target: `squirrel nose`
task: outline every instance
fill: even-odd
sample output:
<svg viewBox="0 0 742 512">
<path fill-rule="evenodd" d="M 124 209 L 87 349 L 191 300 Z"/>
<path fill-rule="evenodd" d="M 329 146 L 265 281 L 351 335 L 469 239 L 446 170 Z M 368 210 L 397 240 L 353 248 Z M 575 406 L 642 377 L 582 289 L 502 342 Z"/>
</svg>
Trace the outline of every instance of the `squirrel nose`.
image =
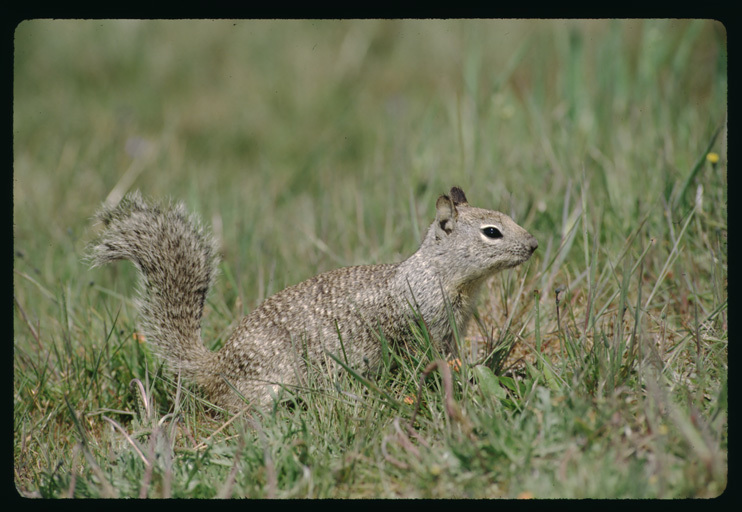
<svg viewBox="0 0 742 512">
<path fill-rule="evenodd" d="M 533 252 L 538 248 L 538 242 L 536 238 L 532 236 L 531 236 L 529 241 L 528 244 L 530 251 Z"/>
</svg>

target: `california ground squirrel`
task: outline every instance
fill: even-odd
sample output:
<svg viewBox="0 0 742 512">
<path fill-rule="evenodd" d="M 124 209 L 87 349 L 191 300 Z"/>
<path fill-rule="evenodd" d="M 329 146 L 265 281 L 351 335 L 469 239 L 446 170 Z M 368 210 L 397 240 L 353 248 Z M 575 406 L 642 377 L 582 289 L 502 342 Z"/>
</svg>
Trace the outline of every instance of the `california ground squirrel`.
<svg viewBox="0 0 742 512">
<path fill-rule="evenodd" d="M 244 407 L 246 402 L 265 406 L 284 386 L 287 390 L 300 384 L 310 367 L 327 361 L 328 351 L 357 369 L 380 367 L 382 356 L 381 334 L 393 350 L 402 350 L 418 317 L 422 319 L 436 348 L 443 354 L 452 353 L 454 338 L 451 317 L 459 333 L 464 333 L 480 288 L 489 276 L 527 261 L 538 246 L 537 240 L 504 213 L 471 207 L 461 189 L 455 186 L 448 195 L 441 195 L 436 202 L 436 216 L 417 251 L 401 263 L 346 267 L 329 271 L 274 294 L 243 319 L 219 352 L 212 352 L 201 343 L 200 327 L 205 299 L 217 272 L 217 243 L 194 216 L 188 214 L 183 205 L 150 204 L 138 192 L 130 193 L 116 207 L 103 207 L 95 217 L 106 226 L 89 253 L 93 267 L 121 259 L 132 260 L 141 274 L 140 307 L 142 333 L 174 370 L 202 387 L 213 402 L 232 411 Z"/>
</svg>

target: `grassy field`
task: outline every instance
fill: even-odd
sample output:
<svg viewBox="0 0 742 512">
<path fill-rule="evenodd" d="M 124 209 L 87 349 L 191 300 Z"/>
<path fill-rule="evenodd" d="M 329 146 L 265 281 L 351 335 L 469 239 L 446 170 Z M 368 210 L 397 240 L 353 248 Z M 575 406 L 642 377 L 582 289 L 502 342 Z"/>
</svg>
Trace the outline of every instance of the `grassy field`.
<svg viewBox="0 0 742 512">
<path fill-rule="evenodd" d="M 718 497 L 727 487 L 727 335 L 726 32 L 720 23 L 698 20 L 564 21 L 369 21 L 26 21 L 16 28 L 14 90 L 14 354 L 14 478 L 18 494 L 31 497 L 606 498 Z M 211 226 L 223 249 L 219 280 L 208 298 L 203 329 L 204 344 L 217 349 L 241 317 L 275 291 L 337 266 L 400 261 L 415 250 L 435 212 L 435 198 L 453 185 L 461 185 L 473 205 L 505 211 L 539 239 L 539 249 L 529 263 L 493 278 L 480 302 L 478 320 L 460 342 L 470 350 L 461 367 L 427 366 L 430 361 L 411 357 L 369 384 L 351 375 L 318 375 L 314 386 L 274 409 L 236 417 L 209 407 L 196 389 L 171 377 L 137 335 L 133 267 L 126 263 L 90 271 L 82 259 L 95 231 L 89 220 L 102 201 L 130 190 L 182 200 Z"/>
</svg>

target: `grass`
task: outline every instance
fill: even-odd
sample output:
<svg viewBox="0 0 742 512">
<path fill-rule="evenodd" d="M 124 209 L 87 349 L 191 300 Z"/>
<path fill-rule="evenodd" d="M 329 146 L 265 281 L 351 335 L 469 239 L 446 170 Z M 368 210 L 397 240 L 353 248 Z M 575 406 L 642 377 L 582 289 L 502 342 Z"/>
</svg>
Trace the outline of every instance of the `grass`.
<svg viewBox="0 0 742 512">
<path fill-rule="evenodd" d="M 184 497 L 667 498 L 720 496 L 727 487 L 727 332 L 726 33 L 721 24 L 704 20 L 559 21 L 368 21 L 26 21 L 16 28 L 14 90 L 14 477 L 19 495 L 37 497 Z M 320 272 L 343 265 L 398 261 L 414 251 L 433 216 L 435 197 L 457 183 L 475 205 L 507 212 L 539 239 L 539 249 L 528 264 L 493 278 L 481 301 L 476 324 L 459 338 L 465 357 L 460 368 L 408 354 L 370 383 L 350 373 L 317 374 L 311 389 L 299 390 L 273 409 L 235 417 L 207 405 L 196 389 L 174 379 L 137 336 L 133 267 L 123 264 L 90 271 L 82 261 L 93 212 L 108 195 L 136 188 L 151 196 L 180 198 L 212 227 L 224 250 L 219 279 L 209 297 L 202 331 L 205 344 L 218 349 L 238 320 L 268 295 Z"/>
</svg>

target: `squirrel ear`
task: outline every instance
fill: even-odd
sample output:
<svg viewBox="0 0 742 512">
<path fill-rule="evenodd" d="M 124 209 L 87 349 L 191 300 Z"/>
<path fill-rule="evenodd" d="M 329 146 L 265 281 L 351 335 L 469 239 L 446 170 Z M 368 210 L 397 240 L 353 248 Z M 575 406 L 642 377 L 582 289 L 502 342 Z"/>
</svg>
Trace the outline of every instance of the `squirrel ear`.
<svg viewBox="0 0 742 512">
<path fill-rule="evenodd" d="M 436 220 L 435 218 L 436 234 L 438 238 L 440 238 L 451 233 L 455 227 L 456 219 L 458 214 L 454 202 L 446 195 L 441 195 L 436 202 Z"/>
<path fill-rule="evenodd" d="M 462 189 L 458 187 L 453 187 L 450 192 L 451 198 L 453 201 L 454 205 L 461 205 L 468 204 L 466 197 Z"/>
</svg>

